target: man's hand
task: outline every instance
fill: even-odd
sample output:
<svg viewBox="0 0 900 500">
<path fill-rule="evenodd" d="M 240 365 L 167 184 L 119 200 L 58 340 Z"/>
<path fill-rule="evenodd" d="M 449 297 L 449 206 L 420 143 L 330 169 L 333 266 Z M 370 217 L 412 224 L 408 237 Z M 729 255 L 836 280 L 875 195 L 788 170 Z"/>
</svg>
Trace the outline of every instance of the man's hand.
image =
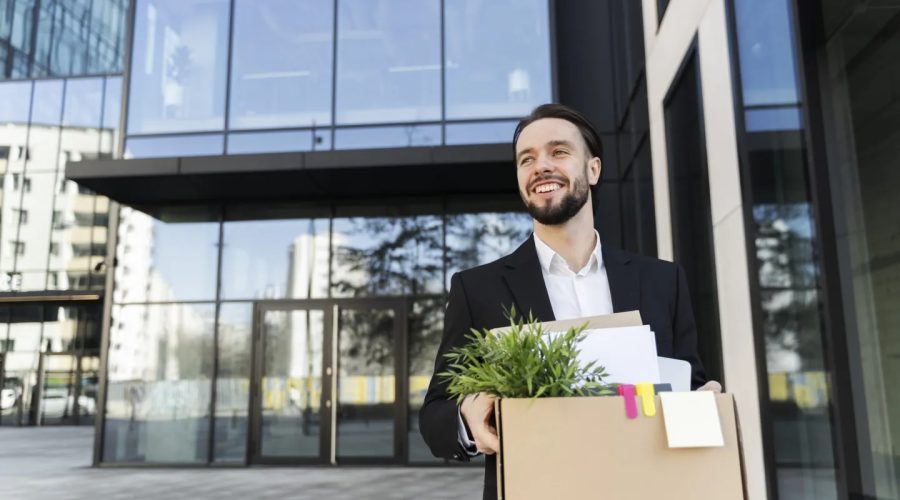
<svg viewBox="0 0 900 500">
<path fill-rule="evenodd" d="M 722 387 L 720 383 L 716 381 L 712 380 L 702 386 L 697 389 L 697 391 L 710 391 L 716 393 L 722 393 Z"/>
<path fill-rule="evenodd" d="M 479 393 L 467 395 L 460 407 L 460 412 L 469 428 L 478 451 L 488 455 L 497 453 L 500 446 L 496 428 L 489 423 L 494 411 L 494 403 L 496 397 L 487 393 Z"/>
</svg>

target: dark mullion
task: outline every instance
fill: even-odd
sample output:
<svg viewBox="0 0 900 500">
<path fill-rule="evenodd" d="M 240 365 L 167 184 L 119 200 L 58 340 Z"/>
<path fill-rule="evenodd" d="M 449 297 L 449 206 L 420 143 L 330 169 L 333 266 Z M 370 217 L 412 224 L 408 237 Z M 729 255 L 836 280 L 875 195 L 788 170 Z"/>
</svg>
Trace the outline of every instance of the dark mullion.
<svg viewBox="0 0 900 500">
<path fill-rule="evenodd" d="M 207 454 L 207 463 L 212 464 L 215 460 L 215 424 L 217 389 L 217 383 L 219 372 L 219 318 L 221 310 L 222 265 L 223 261 L 224 237 L 224 207 L 220 212 L 219 231 L 217 249 L 217 276 L 214 312 L 213 349 L 213 368 L 211 378 L 211 382 L 209 412 L 209 436 Z"/>
</svg>

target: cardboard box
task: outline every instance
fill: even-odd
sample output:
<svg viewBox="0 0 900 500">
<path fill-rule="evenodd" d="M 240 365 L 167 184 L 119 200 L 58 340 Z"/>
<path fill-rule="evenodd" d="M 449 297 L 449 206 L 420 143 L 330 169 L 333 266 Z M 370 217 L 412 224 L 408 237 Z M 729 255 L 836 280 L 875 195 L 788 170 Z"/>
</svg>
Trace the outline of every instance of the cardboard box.
<svg viewBox="0 0 900 500">
<path fill-rule="evenodd" d="M 727 394 L 715 395 L 724 439 L 724 447 L 692 448 L 669 448 L 660 401 L 656 395 L 657 414 L 649 418 L 642 413 L 635 419 L 626 418 L 624 400 L 621 396 L 523 399 L 500 399 L 495 404 L 495 415 L 501 446 L 497 459 L 498 498 L 510 500 L 548 499 L 669 500 L 746 500 L 740 436 L 733 397 Z"/>
</svg>

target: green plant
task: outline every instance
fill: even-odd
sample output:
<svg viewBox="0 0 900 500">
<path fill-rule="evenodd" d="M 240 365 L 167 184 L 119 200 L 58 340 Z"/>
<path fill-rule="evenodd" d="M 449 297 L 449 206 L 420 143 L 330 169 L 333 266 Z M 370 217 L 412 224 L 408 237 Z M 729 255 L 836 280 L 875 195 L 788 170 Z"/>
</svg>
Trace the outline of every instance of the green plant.
<svg viewBox="0 0 900 500">
<path fill-rule="evenodd" d="M 516 318 L 514 307 L 507 315 L 510 319 L 510 328 L 504 333 L 495 334 L 486 329 L 481 332 L 473 328 L 466 344 L 452 350 L 445 355 L 450 369 L 437 375 L 448 384 L 448 392 L 460 402 L 466 395 L 483 392 L 506 398 L 526 398 L 601 395 L 613 394 L 611 386 L 604 384 L 605 370 L 594 362 L 580 364 L 577 359 L 579 342 L 583 339 L 586 324 L 555 335 L 548 335 L 541 324 L 530 315 L 527 322 Z"/>
</svg>

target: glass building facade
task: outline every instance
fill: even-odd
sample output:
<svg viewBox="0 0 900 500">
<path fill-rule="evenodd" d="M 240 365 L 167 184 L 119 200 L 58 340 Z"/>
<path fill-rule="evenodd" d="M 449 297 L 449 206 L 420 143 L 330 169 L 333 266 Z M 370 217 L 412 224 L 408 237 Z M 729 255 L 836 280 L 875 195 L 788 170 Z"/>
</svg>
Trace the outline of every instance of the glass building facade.
<svg viewBox="0 0 900 500">
<path fill-rule="evenodd" d="M 899 122 L 897 104 L 900 8 L 890 2 L 767 0 L 666 0 L 574 2 L 545 0 L 0 0 L 0 425 L 95 424 L 95 465 L 438 464 L 418 434 L 417 419 L 440 340 L 447 289 L 452 273 L 504 256 L 529 236 L 532 225 L 516 194 L 509 145 L 516 122 L 538 104 L 553 101 L 571 105 L 589 116 L 604 141 L 603 179 L 595 191 L 595 223 L 605 244 L 678 262 L 686 269 L 706 370 L 736 396 L 742 419 L 747 485 L 753 499 L 886 499 L 900 496 L 900 403 L 890 381 L 898 379 L 896 195 Z"/>
</svg>

